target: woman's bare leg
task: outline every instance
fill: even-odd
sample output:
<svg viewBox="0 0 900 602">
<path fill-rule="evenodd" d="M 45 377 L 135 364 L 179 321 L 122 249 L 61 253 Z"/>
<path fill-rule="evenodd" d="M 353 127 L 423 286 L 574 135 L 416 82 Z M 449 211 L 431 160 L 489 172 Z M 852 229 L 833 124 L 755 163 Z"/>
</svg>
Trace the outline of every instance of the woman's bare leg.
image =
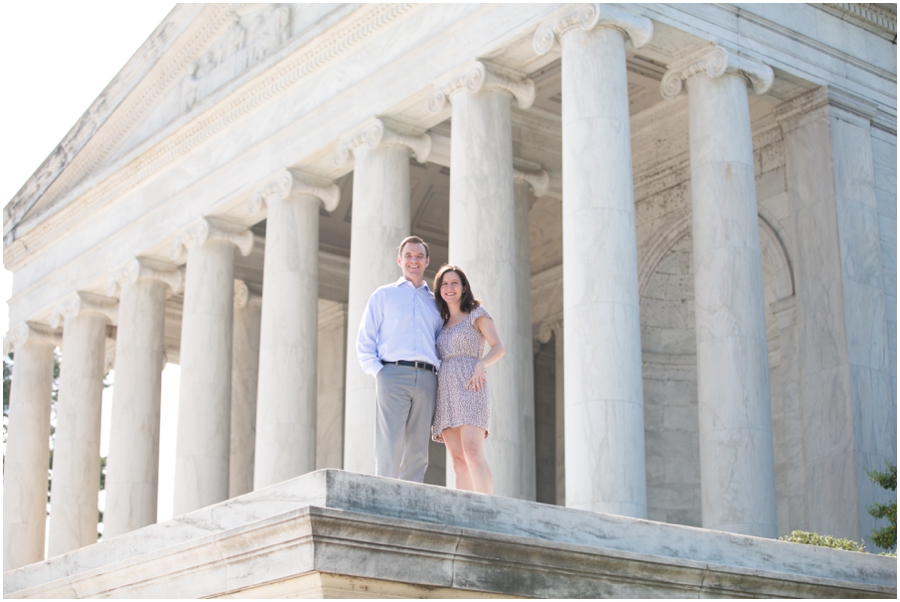
<svg viewBox="0 0 900 602">
<path fill-rule="evenodd" d="M 441 433 L 445 444 L 451 456 L 453 467 L 456 477 L 456 487 L 458 490 L 471 491 L 476 491 L 467 463 L 460 431 L 462 427 L 453 427 L 445 429 Z"/>
<path fill-rule="evenodd" d="M 458 430 L 460 431 L 462 448 L 465 455 L 465 460 L 475 491 L 487 494 L 493 494 L 493 484 L 492 475 L 484 454 L 485 429 L 471 425 L 462 425 Z"/>
</svg>

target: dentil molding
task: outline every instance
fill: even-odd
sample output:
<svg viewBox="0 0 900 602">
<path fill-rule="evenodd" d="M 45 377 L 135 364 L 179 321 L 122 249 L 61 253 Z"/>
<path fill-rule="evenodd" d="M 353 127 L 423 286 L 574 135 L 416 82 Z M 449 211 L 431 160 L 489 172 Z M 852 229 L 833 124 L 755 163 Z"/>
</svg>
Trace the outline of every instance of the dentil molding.
<svg viewBox="0 0 900 602">
<path fill-rule="evenodd" d="M 327 212 L 333 212 L 337 207 L 340 201 L 340 188 L 331 181 L 324 178 L 290 169 L 283 169 L 269 178 L 251 199 L 248 205 L 248 212 L 252 215 L 258 215 L 271 200 L 285 200 L 302 196 L 310 196 L 318 198 Z"/>
<path fill-rule="evenodd" d="M 333 33 L 314 40 L 278 63 L 259 78 L 244 85 L 218 103 L 105 179 L 81 194 L 78 199 L 6 245 L 3 258 L 6 269 L 15 271 L 44 248 L 64 238 L 65 233 L 77 229 L 82 222 L 129 191 L 140 183 L 174 163 L 197 147 L 233 125 L 235 121 L 255 111 L 263 105 L 271 102 L 300 81 L 319 73 L 379 32 L 390 23 L 405 16 L 416 7 L 411 4 L 374 4 L 362 6 L 335 28 Z M 215 33 L 222 31 L 230 22 L 230 12 L 226 6 Z M 167 72 L 170 77 L 182 74 L 194 55 L 184 62 L 184 67 Z"/>
<path fill-rule="evenodd" d="M 553 50 L 561 51 L 560 43 L 566 33 L 577 28 L 587 31 L 599 26 L 613 27 L 623 32 L 631 41 L 634 48 L 640 48 L 650 40 L 653 34 L 653 24 L 650 19 L 633 13 L 617 5 L 590 3 L 568 7 L 554 17 L 545 22 L 536 30 L 533 40 L 533 49 L 539 55 L 543 55 Z"/>
<path fill-rule="evenodd" d="M 151 279 L 160 281 L 167 285 L 169 294 L 174 295 L 183 292 L 184 280 L 184 270 L 161 262 L 141 257 L 137 257 L 129 261 L 121 268 L 113 272 L 109 277 L 105 291 L 107 296 L 113 296 L 122 287 L 127 284 L 135 284 L 138 280 Z"/>
<path fill-rule="evenodd" d="M 409 135 L 403 134 L 386 125 L 384 121 L 376 117 L 372 117 L 364 122 L 359 126 L 348 131 L 341 135 L 333 153 L 333 164 L 337 167 L 343 167 L 348 161 L 351 154 L 355 154 L 359 147 L 373 149 L 383 144 L 403 146 L 409 150 L 419 163 L 425 163 L 428 159 L 432 146 L 432 140 L 430 135 L 424 133 L 419 135 Z"/>
<path fill-rule="evenodd" d="M 85 292 L 74 292 L 66 297 L 54 311 L 51 318 L 50 325 L 55 329 L 63 325 L 66 319 L 70 317 L 76 317 L 83 314 L 97 314 L 105 317 L 110 324 L 115 325 L 117 321 L 117 309 L 118 301 L 112 298 Z"/>
<path fill-rule="evenodd" d="M 738 74 L 748 81 L 753 92 L 758 95 L 766 94 L 774 80 L 774 73 L 771 67 L 747 57 L 735 54 L 716 44 L 712 44 L 673 61 L 661 81 L 661 94 L 666 99 L 673 99 L 685 91 L 684 85 L 692 77 L 703 74 L 711 78 L 717 78 L 727 74 Z"/>
<path fill-rule="evenodd" d="M 457 68 L 446 74 L 434 83 L 434 91 L 428 102 L 429 113 L 435 114 L 443 110 L 447 103 L 452 101 L 452 96 L 456 93 L 464 90 L 470 93 L 476 93 L 482 90 L 503 90 L 511 94 L 516 100 L 520 109 L 529 109 L 535 100 L 535 86 L 533 81 L 524 74 L 483 61 L 474 60 Z"/>
</svg>

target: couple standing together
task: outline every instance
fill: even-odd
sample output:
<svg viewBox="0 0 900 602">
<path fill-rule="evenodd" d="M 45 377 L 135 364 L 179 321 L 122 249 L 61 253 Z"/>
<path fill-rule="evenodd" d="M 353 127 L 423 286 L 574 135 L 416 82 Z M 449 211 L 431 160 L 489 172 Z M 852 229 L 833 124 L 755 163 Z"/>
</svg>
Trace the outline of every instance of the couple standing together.
<svg viewBox="0 0 900 602">
<path fill-rule="evenodd" d="M 493 490 L 492 476 L 484 455 L 484 440 L 488 435 L 491 411 L 486 369 L 506 352 L 491 317 L 475 298 L 465 275 L 459 267 L 447 265 L 438 270 L 432 294 L 423 277 L 430 260 L 428 245 L 418 236 L 410 236 L 400 242 L 397 261 L 403 274 L 396 282 L 380 287 L 369 298 L 360 326 L 357 341 L 358 359 L 364 371 L 376 378 L 375 458 L 376 475 L 422 482 L 428 462 L 429 431 L 433 440 L 444 443 L 451 455 L 458 489 L 491 494 Z M 482 358 L 486 341 L 490 346 L 490 352 Z"/>
</svg>

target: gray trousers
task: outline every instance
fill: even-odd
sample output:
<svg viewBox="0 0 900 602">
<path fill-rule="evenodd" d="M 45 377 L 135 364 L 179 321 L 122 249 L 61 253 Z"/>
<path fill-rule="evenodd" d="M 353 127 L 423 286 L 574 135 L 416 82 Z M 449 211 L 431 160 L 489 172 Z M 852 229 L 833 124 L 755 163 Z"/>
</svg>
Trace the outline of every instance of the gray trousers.
<svg viewBox="0 0 900 602">
<path fill-rule="evenodd" d="M 385 365 L 376 377 L 376 427 L 375 445 L 376 475 L 422 483 L 428 462 L 428 450 L 435 404 L 437 376 L 430 371 L 406 366 Z"/>
</svg>

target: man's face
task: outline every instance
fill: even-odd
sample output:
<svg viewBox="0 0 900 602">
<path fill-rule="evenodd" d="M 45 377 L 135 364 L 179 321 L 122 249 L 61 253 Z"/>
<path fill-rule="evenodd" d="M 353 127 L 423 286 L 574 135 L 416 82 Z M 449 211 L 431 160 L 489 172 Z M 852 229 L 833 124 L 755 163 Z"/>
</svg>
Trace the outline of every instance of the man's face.
<svg viewBox="0 0 900 602">
<path fill-rule="evenodd" d="M 429 259 L 426 255 L 426 251 L 424 245 L 412 242 L 404 245 L 400 252 L 397 261 L 405 278 L 412 281 L 417 282 L 421 281 L 424 277 L 424 272 L 429 263 Z"/>
</svg>

